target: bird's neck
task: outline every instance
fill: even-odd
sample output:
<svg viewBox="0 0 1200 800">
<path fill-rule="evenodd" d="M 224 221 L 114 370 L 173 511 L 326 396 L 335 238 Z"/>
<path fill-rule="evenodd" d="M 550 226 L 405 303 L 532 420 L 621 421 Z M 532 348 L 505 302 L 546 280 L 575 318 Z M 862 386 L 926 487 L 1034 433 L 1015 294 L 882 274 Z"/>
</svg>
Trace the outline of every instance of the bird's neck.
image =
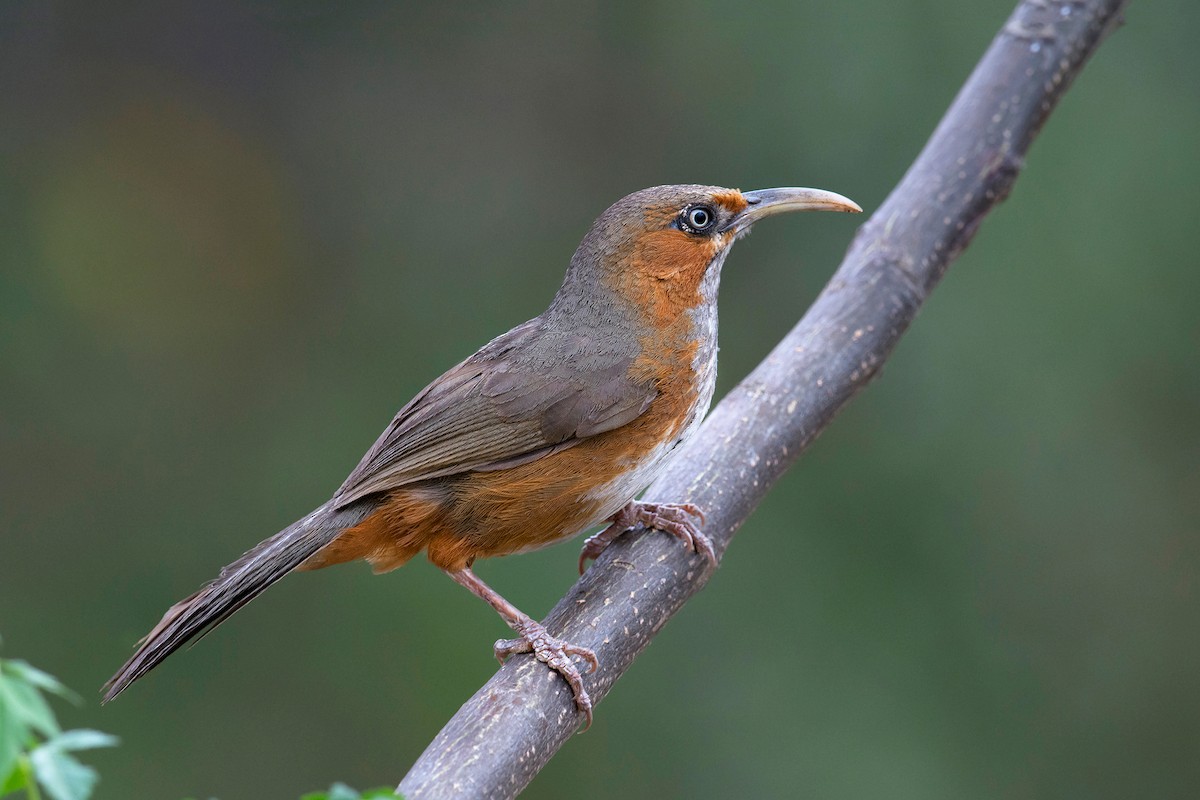
<svg viewBox="0 0 1200 800">
<path fill-rule="evenodd" d="M 705 327 L 715 324 L 717 292 L 721 270 L 728 248 L 716 242 L 711 248 L 700 248 L 682 238 L 678 230 L 662 230 L 627 239 L 614 246 L 599 248 L 589 235 L 573 257 L 562 286 L 551 306 L 551 313 L 569 315 L 577 320 L 599 325 L 628 320 L 637 328 L 684 333 L 689 320 L 703 321 Z"/>
<path fill-rule="evenodd" d="M 585 331 L 593 344 L 607 351 L 627 353 L 634 361 L 632 369 L 637 378 L 663 384 L 680 379 L 687 388 L 679 395 L 695 403 L 700 414 L 706 409 L 715 382 L 717 347 L 717 294 L 725 254 L 722 250 L 704 264 L 681 264 L 659 260 L 653 263 L 628 261 L 614 269 L 596 269 L 595 264 L 579 260 L 579 252 L 544 319 L 556 328 Z M 637 255 L 643 259 L 660 253 L 644 248 Z"/>
</svg>

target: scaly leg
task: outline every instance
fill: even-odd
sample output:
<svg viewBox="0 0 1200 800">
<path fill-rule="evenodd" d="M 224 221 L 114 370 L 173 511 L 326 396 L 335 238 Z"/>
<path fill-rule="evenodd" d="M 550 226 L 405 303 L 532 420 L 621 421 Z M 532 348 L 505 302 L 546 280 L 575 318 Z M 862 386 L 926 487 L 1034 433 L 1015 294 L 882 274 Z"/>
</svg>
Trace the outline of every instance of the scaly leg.
<svg viewBox="0 0 1200 800">
<path fill-rule="evenodd" d="M 660 530 L 678 538 L 690 549 L 706 557 L 713 566 L 717 565 L 716 554 L 711 541 L 698 527 L 691 517 L 698 517 L 702 525 L 704 518 L 703 512 L 695 504 L 657 504 L 631 501 L 610 518 L 611 524 L 603 530 L 586 539 L 579 558 L 579 572 L 583 574 L 587 560 L 597 558 L 610 543 L 623 533 L 638 526 Z"/>
<path fill-rule="evenodd" d="M 495 655 L 501 663 L 511 654 L 532 652 L 537 659 L 561 675 L 573 691 L 576 706 L 586 717 L 585 731 L 591 725 L 593 716 L 591 700 L 583 685 L 581 675 L 570 656 L 578 656 L 589 663 L 588 673 L 594 672 L 598 665 L 598 659 L 592 650 L 571 644 L 549 634 L 541 624 L 526 615 L 485 584 L 469 567 L 453 571 L 445 570 L 447 575 L 493 607 L 510 627 L 521 635 L 514 640 L 498 640 L 494 646 Z"/>
</svg>

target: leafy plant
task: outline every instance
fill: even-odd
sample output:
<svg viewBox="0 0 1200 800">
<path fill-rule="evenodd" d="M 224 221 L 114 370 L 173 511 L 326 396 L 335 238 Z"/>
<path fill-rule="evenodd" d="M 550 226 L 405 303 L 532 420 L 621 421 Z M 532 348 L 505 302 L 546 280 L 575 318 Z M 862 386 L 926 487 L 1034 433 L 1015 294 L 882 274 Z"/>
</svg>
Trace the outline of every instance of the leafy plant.
<svg viewBox="0 0 1200 800">
<path fill-rule="evenodd" d="M 98 780 L 96 771 L 78 760 L 74 754 L 80 751 L 117 745 L 118 739 L 112 735 L 89 729 L 62 731 L 46 697 L 48 693 L 79 704 L 79 698 L 53 676 L 21 660 L 0 658 L 0 798 L 24 791 L 27 800 L 42 800 L 44 792 L 52 800 L 88 800 Z M 327 791 L 306 794 L 300 800 L 370 800 L 403 798 L 386 787 L 369 790 L 361 793 L 342 783 L 335 783 Z"/>
<path fill-rule="evenodd" d="M 310 793 L 303 796 L 300 800 L 371 800 L 379 798 L 386 798 L 390 800 L 403 799 L 400 795 L 396 794 L 392 789 L 385 787 L 374 789 L 361 793 L 341 783 L 334 783 L 327 792 Z"/>
<path fill-rule="evenodd" d="M 74 754 L 79 751 L 117 745 L 116 737 L 98 731 L 85 729 L 62 731 L 45 695 L 52 694 L 77 703 L 79 698 L 52 676 L 20 660 L 0 659 L 0 797 L 23 790 L 29 800 L 42 800 L 42 789 L 52 800 L 87 800 L 99 778 L 96 771 L 78 760 Z"/>
</svg>

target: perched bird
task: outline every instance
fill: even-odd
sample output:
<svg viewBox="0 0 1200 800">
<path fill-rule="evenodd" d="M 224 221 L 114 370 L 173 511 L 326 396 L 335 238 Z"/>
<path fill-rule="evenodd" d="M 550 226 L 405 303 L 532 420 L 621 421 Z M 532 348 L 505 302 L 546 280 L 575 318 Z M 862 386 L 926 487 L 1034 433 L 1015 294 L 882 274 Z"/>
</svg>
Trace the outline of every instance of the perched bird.
<svg viewBox="0 0 1200 800">
<path fill-rule="evenodd" d="M 662 468 L 670 453 L 693 434 L 709 407 L 715 384 L 717 352 L 717 290 L 722 265 L 733 243 L 758 220 L 777 213 L 803 210 L 862 211 L 854 202 L 828 191 L 786 187 L 748 192 L 711 186 L 671 185 L 638 190 L 612 205 L 595 221 L 572 258 L 562 286 L 544 313 L 500 336 L 429 385 L 403 408 L 328 502 L 244 554 L 199 591 L 171 607 L 103 690 L 106 703 L 189 640 L 210 630 L 286 574 L 364 558 L 380 573 L 400 566 L 422 551 L 447 575 L 492 606 L 519 637 L 495 643 L 497 658 L 528 651 L 564 677 L 589 725 L 592 707 L 573 656 L 598 666 L 594 652 L 559 639 L 480 580 L 470 568 L 476 559 L 532 550 L 576 535 L 606 520 L 610 525 L 584 542 L 579 569 L 621 533 L 639 525 L 670 533 L 715 562 L 712 545 L 697 526 L 701 510 L 691 505 L 646 504 L 634 500 Z"/>
</svg>

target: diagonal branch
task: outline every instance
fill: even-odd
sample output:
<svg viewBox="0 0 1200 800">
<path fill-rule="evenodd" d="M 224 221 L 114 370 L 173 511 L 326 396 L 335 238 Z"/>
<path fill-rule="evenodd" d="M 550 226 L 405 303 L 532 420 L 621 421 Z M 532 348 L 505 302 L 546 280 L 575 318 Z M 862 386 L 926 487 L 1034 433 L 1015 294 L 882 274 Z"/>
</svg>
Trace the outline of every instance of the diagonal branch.
<svg viewBox="0 0 1200 800">
<path fill-rule="evenodd" d="M 1006 197 L 1022 166 L 1024 154 L 1063 93 L 1108 32 L 1117 26 L 1126 0 L 1024 0 L 1000 31 L 914 164 L 882 206 L 860 230 L 839 269 L 801 321 L 739 386 L 718 405 L 687 449 L 646 493 L 649 500 L 695 503 L 707 511 L 705 530 L 722 556 L 738 528 L 778 478 L 880 368 L 949 264 L 966 248 L 986 213 Z M 455 714 L 398 787 L 409 800 L 451 797 L 511 798 L 521 791 L 576 729 L 579 720 L 567 684 L 529 657 L 512 659 Z M 688 553 L 666 535 L 626 536 L 613 544 L 550 613 L 544 624 L 570 641 L 595 650 L 602 666 L 586 683 L 598 703 L 660 629 L 712 575 L 703 558 Z"/>
</svg>

